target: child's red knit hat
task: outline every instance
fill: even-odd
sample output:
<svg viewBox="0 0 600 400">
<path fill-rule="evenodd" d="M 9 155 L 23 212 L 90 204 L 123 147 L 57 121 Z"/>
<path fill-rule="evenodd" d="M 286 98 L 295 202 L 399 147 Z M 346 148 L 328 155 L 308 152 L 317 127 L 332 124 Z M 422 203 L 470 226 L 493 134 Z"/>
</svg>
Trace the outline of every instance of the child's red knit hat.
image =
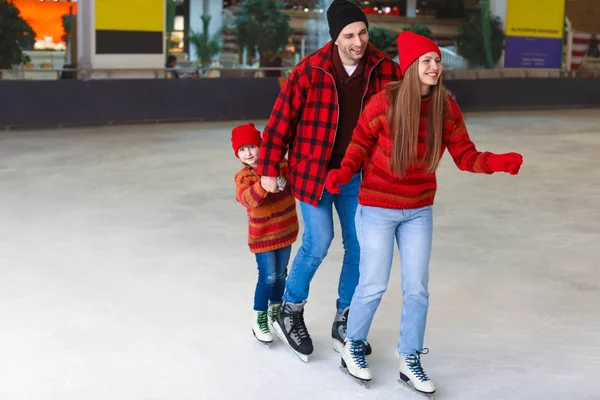
<svg viewBox="0 0 600 400">
<path fill-rule="evenodd" d="M 233 149 L 235 156 L 239 158 L 238 155 L 238 151 L 242 146 L 251 144 L 260 147 L 261 143 L 261 132 L 257 130 L 253 123 L 249 123 L 247 124 L 235 127 L 232 131 L 232 135 L 231 140 Z"/>
<path fill-rule="evenodd" d="M 424 36 L 409 31 L 405 31 L 398 34 L 397 43 L 399 56 L 399 60 L 402 76 L 404 76 L 406 69 L 416 60 L 423 55 L 434 50 L 441 58 L 442 56 L 441 51 L 434 41 Z"/>
</svg>

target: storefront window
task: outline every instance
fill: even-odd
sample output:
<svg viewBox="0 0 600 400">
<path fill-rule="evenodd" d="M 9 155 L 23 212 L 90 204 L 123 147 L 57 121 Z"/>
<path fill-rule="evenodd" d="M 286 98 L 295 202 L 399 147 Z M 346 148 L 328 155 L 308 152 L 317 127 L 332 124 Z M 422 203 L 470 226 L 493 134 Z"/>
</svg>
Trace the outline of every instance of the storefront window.
<svg viewBox="0 0 600 400">
<path fill-rule="evenodd" d="M 14 4 L 19 10 L 22 16 L 32 27 L 36 34 L 36 42 L 34 48 L 37 50 L 65 50 L 66 44 L 66 33 L 63 24 L 63 17 L 68 15 L 77 13 L 77 2 L 64 0 L 58 1 L 54 0 L 50 1 L 38 0 L 13 0 Z"/>
<path fill-rule="evenodd" d="M 176 3 L 174 17 L 173 30 L 170 37 L 168 52 L 170 54 L 179 53 L 183 53 L 185 50 L 185 46 L 184 41 L 185 37 L 186 15 L 186 5 L 183 0 L 178 0 Z"/>
</svg>

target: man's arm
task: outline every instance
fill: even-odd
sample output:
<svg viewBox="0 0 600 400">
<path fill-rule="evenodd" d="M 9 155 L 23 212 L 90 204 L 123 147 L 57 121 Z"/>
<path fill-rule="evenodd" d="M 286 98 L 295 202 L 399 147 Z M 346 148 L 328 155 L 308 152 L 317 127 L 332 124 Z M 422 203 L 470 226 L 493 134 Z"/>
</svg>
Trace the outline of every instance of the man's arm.
<svg viewBox="0 0 600 400">
<path fill-rule="evenodd" d="M 309 63 L 305 61 L 294 68 L 290 76 L 285 82 L 279 94 L 266 127 L 263 133 L 257 170 L 257 174 L 262 177 L 272 177 L 276 178 L 279 174 L 279 165 L 287 153 L 290 144 L 295 136 L 297 123 L 300 120 L 306 99 L 306 94 L 310 84 L 310 67 Z"/>
</svg>

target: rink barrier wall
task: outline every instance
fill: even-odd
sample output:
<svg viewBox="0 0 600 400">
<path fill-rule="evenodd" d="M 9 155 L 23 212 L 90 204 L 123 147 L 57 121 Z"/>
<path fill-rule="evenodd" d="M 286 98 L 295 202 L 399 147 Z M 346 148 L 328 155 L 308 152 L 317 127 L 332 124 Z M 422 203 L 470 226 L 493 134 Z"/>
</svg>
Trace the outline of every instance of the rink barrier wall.
<svg viewBox="0 0 600 400">
<path fill-rule="evenodd" d="M 163 79 L 95 80 L 85 81 L 71 80 L 49 81 L 0 81 L 0 128 L 76 126 L 175 121 L 256 119 L 268 116 L 280 89 L 277 78 L 252 79 L 248 78 L 222 78 L 218 79 Z"/>
<path fill-rule="evenodd" d="M 521 110 L 600 107 L 600 79 L 580 78 L 501 78 L 499 79 L 465 79 L 447 80 L 443 83 L 452 93 L 463 111 L 498 111 Z"/>
<path fill-rule="evenodd" d="M 264 119 L 268 117 L 280 89 L 280 81 L 276 78 L 222 78 L 218 79 L 192 79 L 170 80 L 159 79 L 78 81 L 74 80 L 48 81 L 0 81 L 0 128 L 56 127 L 154 122 Z M 483 111 L 594 107 L 600 107 L 600 79 L 572 78 L 504 78 L 500 79 L 464 79 L 448 80 L 444 83 L 453 94 L 464 111 Z"/>
</svg>

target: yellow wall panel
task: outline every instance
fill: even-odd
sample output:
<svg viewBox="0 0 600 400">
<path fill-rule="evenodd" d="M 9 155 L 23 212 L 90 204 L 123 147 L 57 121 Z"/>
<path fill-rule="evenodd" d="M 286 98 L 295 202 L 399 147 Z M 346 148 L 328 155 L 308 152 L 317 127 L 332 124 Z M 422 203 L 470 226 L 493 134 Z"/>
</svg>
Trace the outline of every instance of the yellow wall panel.
<svg viewBox="0 0 600 400">
<path fill-rule="evenodd" d="M 546 38 L 562 38 L 565 14 L 565 0 L 507 0 L 506 33 L 507 36 L 520 36 Z"/>
<path fill-rule="evenodd" d="M 164 30 L 165 20 L 165 0 L 95 0 L 95 10 L 96 30 L 145 31 L 155 32 Z"/>
</svg>

